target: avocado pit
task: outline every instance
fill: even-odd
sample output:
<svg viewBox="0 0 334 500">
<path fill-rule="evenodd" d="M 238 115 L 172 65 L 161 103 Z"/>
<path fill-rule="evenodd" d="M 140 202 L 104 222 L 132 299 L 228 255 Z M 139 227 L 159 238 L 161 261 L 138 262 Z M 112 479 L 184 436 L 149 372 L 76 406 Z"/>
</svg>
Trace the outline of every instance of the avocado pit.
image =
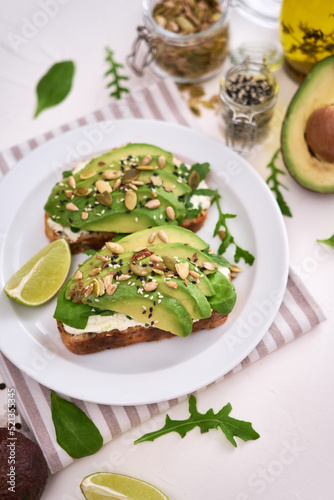
<svg viewBox="0 0 334 500">
<path fill-rule="evenodd" d="M 309 148 L 314 156 L 315 156 L 321 160 L 334 163 L 334 105 L 326 105 L 314 111 L 307 120 L 305 132 L 305 138 Z"/>
</svg>

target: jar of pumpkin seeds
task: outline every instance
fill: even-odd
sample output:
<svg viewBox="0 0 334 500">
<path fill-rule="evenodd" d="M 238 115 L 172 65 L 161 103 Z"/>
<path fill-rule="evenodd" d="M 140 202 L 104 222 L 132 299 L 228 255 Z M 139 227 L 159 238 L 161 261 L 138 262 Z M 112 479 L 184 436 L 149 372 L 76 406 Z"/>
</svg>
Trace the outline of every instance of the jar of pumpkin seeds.
<svg viewBox="0 0 334 500">
<path fill-rule="evenodd" d="M 224 60 L 228 52 L 229 31 L 228 33 L 229 0 L 143 0 L 143 6 L 144 26 L 138 26 L 138 37 L 134 44 L 132 52 L 127 59 L 129 65 L 137 75 L 142 75 L 146 66 L 150 65 L 156 74 L 163 77 L 170 76 L 178 83 L 198 83 L 210 78 L 220 72 Z M 142 41 L 146 42 L 147 47 L 145 56 L 139 65 L 137 61 L 140 45 Z"/>
</svg>

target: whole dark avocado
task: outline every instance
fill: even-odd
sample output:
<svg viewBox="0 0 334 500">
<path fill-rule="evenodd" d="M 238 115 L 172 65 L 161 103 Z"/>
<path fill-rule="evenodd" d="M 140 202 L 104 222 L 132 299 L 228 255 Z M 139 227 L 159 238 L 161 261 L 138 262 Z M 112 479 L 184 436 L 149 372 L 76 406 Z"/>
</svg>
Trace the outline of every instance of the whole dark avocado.
<svg viewBox="0 0 334 500">
<path fill-rule="evenodd" d="M 334 55 L 319 62 L 308 75 L 294 96 L 289 106 L 282 126 L 281 145 L 284 162 L 288 170 L 298 183 L 311 190 L 324 193 L 334 193 L 334 61 Z"/>
<path fill-rule="evenodd" d="M 48 470 L 46 462 L 40 448 L 36 444 L 19 432 L 15 432 L 15 436 L 10 436 L 7 428 L 0 428 L 0 496 L 1 500 L 39 500 L 45 488 L 48 476 Z"/>
</svg>

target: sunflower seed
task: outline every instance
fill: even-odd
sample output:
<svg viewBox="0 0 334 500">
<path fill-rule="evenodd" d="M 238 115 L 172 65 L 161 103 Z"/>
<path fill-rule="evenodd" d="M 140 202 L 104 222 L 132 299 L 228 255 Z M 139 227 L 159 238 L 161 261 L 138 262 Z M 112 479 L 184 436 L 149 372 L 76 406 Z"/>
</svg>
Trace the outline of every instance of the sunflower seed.
<svg viewBox="0 0 334 500">
<path fill-rule="evenodd" d="M 122 172 L 121 171 L 111 170 L 111 169 L 103 172 L 102 175 L 103 179 L 110 180 L 117 179 L 122 176 Z"/>
<path fill-rule="evenodd" d="M 136 207 L 137 203 L 137 196 L 135 192 L 131 189 L 129 189 L 126 193 L 124 202 L 127 209 L 131 211 Z"/>
<path fill-rule="evenodd" d="M 96 267 L 98 268 L 94 268 L 91 272 L 90 270 L 89 275 L 94 276 L 100 273 L 101 271 L 101 267 Z"/>
<path fill-rule="evenodd" d="M 158 233 L 158 237 L 161 238 L 159 239 L 165 243 L 168 243 L 168 237 L 166 233 L 162 230 L 161 229 Z"/>
<path fill-rule="evenodd" d="M 69 186 L 73 189 L 77 188 L 76 187 L 76 183 L 75 180 L 73 176 L 70 176 L 67 178 Z"/>
<path fill-rule="evenodd" d="M 145 205 L 146 208 L 153 209 L 158 208 L 160 205 L 160 201 L 157 199 L 152 200 L 148 201 Z"/>
<path fill-rule="evenodd" d="M 77 271 L 74 276 L 74 279 L 77 280 L 81 280 L 83 276 L 81 271 L 77 270 Z"/>
<path fill-rule="evenodd" d="M 153 262 L 163 262 L 163 259 L 161 257 L 154 254 L 153 253 L 150 257 L 150 260 Z"/>
<path fill-rule="evenodd" d="M 145 282 L 143 286 L 144 290 L 150 292 L 150 291 L 154 291 L 157 288 L 158 284 L 157 282 L 152 281 L 150 282 Z"/>
<path fill-rule="evenodd" d="M 111 252 L 115 254 L 119 254 L 124 253 L 124 249 L 120 244 L 113 242 L 105 242 L 106 246 Z"/>
<path fill-rule="evenodd" d="M 110 257 L 102 255 L 98 254 L 97 256 L 96 254 L 96 259 L 100 260 L 104 262 L 106 262 L 110 259 L 108 258 Z"/>
<path fill-rule="evenodd" d="M 131 183 L 137 186 L 141 186 L 145 184 L 143 181 L 136 181 L 138 180 L 134 181 Z"/>
<path fill-rule="evenodd" d="M 129 187 L 135 191 L 138 191 L 138 189 L 136 185 L 132 183 L 129 183 Z"/>
<path fill-rule="evenodd" d="M 94 285 L 91 283 L 87 288 L 85 292 L 84 296 L 87 297 L 93 292 Z"/>
<path fill-rule="evenodd" d="M 79 208 L 75 205 L 72 203 L 67 203 L 66 205 L 66 209 L 70 211 L 79 211 Z"/>
<path fill-rule="evenodd" d="M 189 273 L 190 275 L 197 279 L 201 278 L 200 277 L 200 274 L 192 270 L 190 270 Z"/>
<path fill-rule="evenodd" d="M 112 189 L 109 183 L 105 181 L 100 179 L 101 180 L 96 181 L 95 184 L 96 189 L 102 194 L 103 193 L 106 191 L 108 193 L 109 193 L 113 190 Z"/>
<path fill-rule="evenodd" d="M 73 192 L 70 190 L 65 190 L 65 194 L 67 198 L 72 198 L 73 196 Z"/>
<path fill-rule="evenodd" d="M 88 213 L 86 212 L 82 212 L 81 215 L 81 219 L 83 220 L 87 220 L 88 218 Z"/>
<path fill-rule="evenodd" d="M 169 281 L 164 282 L 167 283 L 165 284 L 171 288 L 177 289 L 178 288 L 178 284 L 177 282 Z"/>
<path fill-rule="evenodd" d="M 143 166 L 137 166 L 136 169 L 140 171 L 147 171 L 156 170 L 159 168 L 155 166 L 145 165 L 141 165 Z"/>
<path fill-rule="evenodd" d="M 143 166 L 147 166 L 152 161 L 152 157 L 149 155 L 145 155 L 147 156 L 144 156 L 141 162 L 142 167 Z"/>
<path fill-rule="evenodd" d="M 106 290 L 106 291 L 109 296 L 110 296 L 111 294 L 112 296 L 115 291 L 117 287 L 118 286 L 114 284 L 110 284 L 112 285 L 109 285 L 107 289 Z"/>
<path fill-rule="evenodd" d="M 152 232 L 148 239 L 148 243 L 151 244 L 152 244 L 156 236 L 156 232 Z"/>
<path fill-rule="evenodd" d="M 185 263 L 179 263 L 175 264 L 176 271 L 180 277 L 183 280 L 187 278 L 189 274 L 189 265 L 186 261 Z"/>
<path fill-rule="evenodd" d="M 155 190 L 152 190 L 151 192 L 152 198 L 157 198 L 157 194 Z"/>
<path fill-rule="evenodd" d="M 203 262 L 203 264 L 202 264 L 204 268 L 208 270 L 212 270 L 216 269 L 217 265 L 216 263 L 212 262 Z"/>
<path fill-rule="evenodd" d="M 106 290 L 109 287 L 112 281 L 112 275 L 106 275 L 103 279 L 103 282 Z"/>
<path fill-rule="evenodd" d="M 169 205 L 166 209 L 166 214 L 167 216 L 170 220 L 174 220 L 175 218 L 175 213 L 174 209 L 170 206 Z"/>
<path fill-rule="evenodd" d="M 126 281 L 131 278 L 131 276 L 127 274 L 123 274 L 121 275 L 116 277 L 116 280 L 119 281 Z"/>
<path fill-rule="evenodd" d="M 161 169 L 165 167 L 164 166 L 166 165 L 166 160 L 164 156 L 159 156 L 158 159 L 158 164 Z"/>
</svg>

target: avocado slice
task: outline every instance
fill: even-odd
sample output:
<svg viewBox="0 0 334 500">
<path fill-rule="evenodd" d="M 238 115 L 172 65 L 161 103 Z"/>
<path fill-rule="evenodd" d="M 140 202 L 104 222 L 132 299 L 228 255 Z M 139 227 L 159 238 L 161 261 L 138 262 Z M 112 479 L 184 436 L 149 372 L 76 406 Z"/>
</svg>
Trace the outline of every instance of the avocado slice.
<svg viewBox="0 0 334 500">
<path fill-rule="evenodd" d="M 180 243 L 189 244 L 199 250 L 204 250 L 209 248 L 208 244 L 196 234 L 191 231 L 179 226 L 162 225 L 136 232 L 136 234 L 130 234 L 117 241 L 122 245 L 125 251 L 134 250 L 139 247 L 151 245 L 155 243 L 162 243 L 157 233 L 162 230 L 166 235 L 168 239 L 168 243 Z M 149 239 L 154 232 L 156 234 L 155 238 L 150 243 Z"/>
<path fill-rule="evenodd" d="M 334 161 L 329 161 L 317 155 L 317 145 L 311 149 L 306 137 L 306 129 L 310 124 L 309 120 L 316 111 L 321 110 L 328 106 L 332 108 L 334 104 L 334 56 L 330 56 L 316 64 L 307 76 L 290 103 L 282 126 L 281 139 L 281 144 L 283 159 L 288 170 L 298 183 L 311 190 L 319 192 L 334 193 Z M 334 154 L 333 140 L 327 141 L 324 135 L 318 134 L 318 141 L 330 143 Z M 332 131 L 334 126 L 334 109 L 332 109 L 332 120 L 330 125 Z"/>
</svg>

